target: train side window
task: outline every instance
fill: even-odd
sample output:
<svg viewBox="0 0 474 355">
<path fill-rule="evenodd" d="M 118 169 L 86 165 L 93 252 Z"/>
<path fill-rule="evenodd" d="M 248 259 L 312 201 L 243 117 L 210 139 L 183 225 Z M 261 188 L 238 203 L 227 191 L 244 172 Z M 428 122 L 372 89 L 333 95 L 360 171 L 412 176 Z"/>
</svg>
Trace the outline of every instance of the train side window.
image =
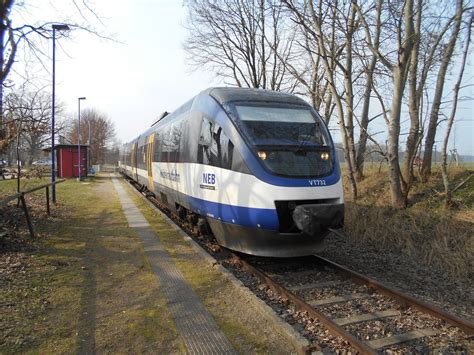
<svg viewBox="0 0 474 355">
<path fill-rule="evenodd" d="M 205 146 L 209 146 L 211 145 L 212 137 L 212 124 L 208 119 L 204 118 L 203 119 L 201 129 L 201 133 L 199 141 L 199 144 Z"/>
<path fill-rule="evenodd" d="M 231 169 L 232 167 L 232 162 L 234 146 L 233 144 L 224 132 L 221 132 L 220 138 L 221 154 L 221 167 L 227 169 Z"/>
<path fill-rule="evenodd" d="M 203 118 L 201 126 L 201 130 L 199 139 L 198 148 L 198 163 L 202 164 L 209 165 L 209 148 L 212 142 L 212 126 L 211 122 L 207 119 Z"/>
<path fill-rule="evenodd" d="M 161 162 L 161 149 L 162 139 L 161 132 L 156 132 L 155 136 L 154 149 L 154 161 L 157 162 Z"/>
<path fill-rule="evenodd" d="M 163 162 L 170 162 L 170 154 L 172 147 L 171 132 L 171 128 L 170 126 L 163 128 L 162 135 L 162 140 L 163 138 L 162 144 L 162 148 L 161 157 Z"/>
<path fill-rule="evenodd" d="M 171 145 L 171 154 L 170 161 L 173 162 L 179 162 L 180 160 L 180 144 L 182 132 L 182 122 L 177 122 L 172 124 L 170 135 Z"/>
<path fill-rule="evenodd" d="M 220 167 L 231 170 L 233 150 L 234 146 L 227 136 L 223 131 L 222 127 L 216 123 L 214 123 L 205 118 L 202 121 L 201 131 L 198 148 L 198 163 Z"/>
</svg>

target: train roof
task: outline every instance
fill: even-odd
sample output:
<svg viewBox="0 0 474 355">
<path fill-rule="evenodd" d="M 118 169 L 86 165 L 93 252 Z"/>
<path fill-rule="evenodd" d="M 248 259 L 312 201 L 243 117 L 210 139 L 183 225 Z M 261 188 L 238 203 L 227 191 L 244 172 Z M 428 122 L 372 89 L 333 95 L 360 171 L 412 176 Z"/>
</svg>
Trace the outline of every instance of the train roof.
<svg viewBox="0 0 474 355">
<path fill-rule="evenodd" d="M 308 105 L 305 101 L 293 95 L 280 92 L 261 89 L 230 87 L 216 87 L 207 89 L 206 92 L 211 96 L 215 98 L 218 102 L 222 104 L 235 101 L 240 101 L 275 102 L 275 101 L 283 103 L 296 104 L 300 104 Z"/>
</svg>

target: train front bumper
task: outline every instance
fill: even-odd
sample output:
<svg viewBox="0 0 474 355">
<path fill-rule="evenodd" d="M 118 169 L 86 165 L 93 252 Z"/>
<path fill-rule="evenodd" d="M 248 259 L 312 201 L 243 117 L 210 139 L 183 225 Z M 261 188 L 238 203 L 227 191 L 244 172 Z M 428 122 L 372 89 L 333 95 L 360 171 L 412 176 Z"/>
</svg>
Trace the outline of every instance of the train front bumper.
<svg viewBox="0 0 474 355">
<path fill-rule="evenodd" d="M 296 218 L 299 222 L 302 228 L 297 232 L 284 232 L 276 230 L 270 230 L 251 228 L 231 223 L 227 223 L 211 218 L 207 218 L 214 235 L 220 245 L 233 250 L 242 252 L 247 254 L 270 257 L 293 257 L 311 255 L 315 254 L 323 250 L 323 241 L 329 233 L 328 228 L 338 228 L 342 226 L 343 222 L 344 208 L 343 204 L 330 205 L 320 204 L 316 205 L 301 205 L 296 208 Z"/>
<path fill-rule="evenodd" d="M 298 229 L 302 231 L 302 232 L 311 236 L 316 236 L 320 234 L 324 231 L 330 228 L 334 229 L 341 228 L 344 222 L 344 204 L 303 204 L 295 207 L 292 216 L 294 222 Z"/>
</svg>

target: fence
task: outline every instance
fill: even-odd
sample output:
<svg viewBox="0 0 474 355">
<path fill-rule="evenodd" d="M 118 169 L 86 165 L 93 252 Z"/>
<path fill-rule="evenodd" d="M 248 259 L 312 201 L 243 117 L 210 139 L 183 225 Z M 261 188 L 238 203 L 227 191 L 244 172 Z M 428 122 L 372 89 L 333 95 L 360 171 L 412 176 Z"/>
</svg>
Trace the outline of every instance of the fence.
<svg viewBox="0 0 474 355">
<path fill-rule="evenodd" d="M 65 179 L 61 179 L 54 182 L 49 183 L 41 185 L 19 193 L 10 196 L 0 201 L 0 206 L 5 205 L 12 201 L 17 200 L 21 203 L 22 208 L 24 212 L 26 221 L 29 229 L 30 235 L 33 239 L 35 236 L 33 226 L 31 220 L 25 198 L 25 195 L 45 188 L 45 193 L 47 214 L 49 215 L 50 213 L 49 187 L 53 185 L 61 183 L 65 181 Z"/>
</svg>

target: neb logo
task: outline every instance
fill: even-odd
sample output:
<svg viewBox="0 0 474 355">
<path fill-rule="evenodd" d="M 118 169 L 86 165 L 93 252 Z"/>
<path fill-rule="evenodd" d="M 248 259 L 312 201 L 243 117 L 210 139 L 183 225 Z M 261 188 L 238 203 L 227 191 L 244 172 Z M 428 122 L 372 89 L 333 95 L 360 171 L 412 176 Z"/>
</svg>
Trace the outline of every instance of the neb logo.
<svg viewBox="0 0 474 355">
<path fill-rule="evenodd" d="M 214 185 L 216 181 L 215 174 L 211 173 L 203 173 L 203 183 L 209 185 Z"/>
</svg>

